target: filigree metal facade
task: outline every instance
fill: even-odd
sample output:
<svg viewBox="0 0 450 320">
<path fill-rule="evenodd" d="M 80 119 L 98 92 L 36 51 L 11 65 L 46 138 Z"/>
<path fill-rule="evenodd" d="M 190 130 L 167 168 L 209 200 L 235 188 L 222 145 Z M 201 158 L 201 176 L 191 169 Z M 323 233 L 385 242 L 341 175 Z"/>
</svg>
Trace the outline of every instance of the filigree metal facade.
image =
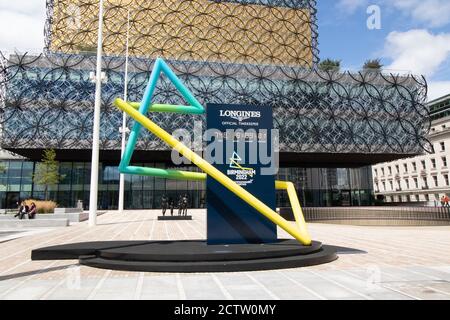
<svg viewBox="0 0 450 320">
<path fill-rule="evenodd" d="M 426 98 L 426 83 L 423 77 L 391 75 L 370 72 L 352 73 L 331 73 L 294 67 L 208 63 L 168 60 L 169 64 L 202 104 L 212 103 L 270 105 L 274 109 L 275 127 L 280 130 L 280 147 L 282 152 L 309 153 L 348 153 L 417 154 L 429 149 L 429 142 L 424 138 L 429 129 L 428 110 L 424 103 Z M 37 56 L 29 55 L 11 55 L 4 62 L 5 67 L 1 71 L 5 93 L 2 103 L 3 148 L 16 148 L 90 149 L 91 142 L 94 95 L 94 85 L 88 77 L 95 68 L 95 56 L 48 53 Z M 120 149 L 120 135 L 118 131 L 123 117 L 112 105 L 113 99 L 123 95 L 125 58 L 121 57 L 104 57 L 104 67 L 109 81 L 103 85 L 101 131 L 101 148 L 107 150 Z M 137 101 L 142 94 L 153 65 L 153 60 L 133 57 L 130 61 L 128 89 L 130 101 Z M 170 114 L 154 114 L 154 119 L 170 132 L 181 127 L 193 131 L 194 120 L 203 120 L 202 116 L 192 117 Z M 163 77 L 155 95 L 155 102 L 178 104 L 184 103 L 175 90 Z M 143 150 L 167 150 L 166 145 L 146 132 L 136 148 Z"/>
<path fill-rule="evenodd" d="M 166 59 L 231 63 L 246 63 L 311 67 L 318 62 L 316 12 L 314 0 L 134 0 L 106 0 L 104 4 L 104 51 L 110 55 L 125 55 L 127 34 L 129 38 L 129 51 L 131 55 L 154 58 L 162 56 Z M 95 50 L 97 43 L 99 0 L 47 0 L 48 18 L 46 26 L 46 48 L 53 52 L 76 53 Z"/>
<path fill-rule="evenodd" d="M 429 128 L 428 111 L 426 105 L 426 82 L 423 77 L 394 75 L 375 72 L 348 73 L 324 72 L 317 70 L 318 54 L 315 0 L 105 0 L 104 47 L 106 54 L 102 63 L 109 80 L 103 85 L 101 131 L 101 148 L 105 150 L 120 150 L 120 135 L 121 115 L 112 105 L 113 99 L 122 95 L 124 90 L 125 44 L 128 33 L 131 53 L 128 82 L 128 100 L 135 101 L 141 97 L 156 55 L 163 57 L 202 104 L 213 103 L 266 105 L 273 107 L 276 128 L 280 130 L 280 147 L 282 152 L 303 153 L 341 153 L 416 154 L 431 148 L 425 138 Z M 91 143 L 94 96 L 94 85 L 89 78 L 95 67 L 95 55 L 78 51 L 94 46 L 97 36 L 98 0 L 47 0 L 46 52 L 39 55 L 21 54 L 3 55 L 0 79 L 2 88 L 1 105 L 2 110 L 1 123 L 4 130 L 2 147 L 12 149 L 43 148 L 70 149 L 90 149 Z M 194 121 L 205 119 L 171 114 L 154 114 L 155 120 L 170 132 L 181 127 L 192 131 Z M 184 101 L 164 78 L 156 90 L 155 102 L 178 104 Z M 166 146 L 146 132 L 136 148 L 143 150 L 167 150 Z"/>
</svg>

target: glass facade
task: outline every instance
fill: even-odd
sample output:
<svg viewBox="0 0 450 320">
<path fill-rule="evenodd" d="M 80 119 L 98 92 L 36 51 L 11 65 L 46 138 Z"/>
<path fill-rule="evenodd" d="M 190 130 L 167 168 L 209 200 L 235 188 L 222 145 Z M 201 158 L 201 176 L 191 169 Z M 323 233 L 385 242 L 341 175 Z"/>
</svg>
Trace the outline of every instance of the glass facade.
<svg viewBox="0 0 450 320">
<path fill-rule="evenodd" d="M 371 171 L 369 167 L 355 169 L 341 168 L 281 168 L 276 179 L 292 181 L 296 186 L 299 197 L 303 206 L 314 207 L 341 206 L 363 206 L 373 204 L 374 200 L 371 182 Z M 125 209 L 147 209 L 160 208 L 161 196 L 165 194 L 176 201 L 180 195 L 187 194 L 189 198 L 191 208 L 203 208 L 206 204 L 206 189 L 205 182 L 164 180 L 152 177 L 125 175 Z M 17 160 L 0 161 L 1 168 L 0 175 L 0 202 L 1 208 L 15 208 L 17 201 L 29 198 L 41 199 L 45 198 L 45 187 L 33 183 L 33 173 L 36 167 L 36 162 Z M 60 207 L 75 207 L 78 200 L 83 201 L 85 210 L 89 208 L 89 198 L 90 162 L 60 162 L 59 167 L 61 178 L 60 184 L 48 186 L 48 198 L 57 202 Z M 116 164 L 101 163 L 99 169 L 99 209 L 117 209 L 119 189 L 119 172 Z M 286 192 L 280 191 L 277 195 L 277 207 L 283 207 L 290 206 Z M 172 168 L 163 163 L 136 163 L 132 165 L 165 168 Z M 190 167 L 185 170 L 198 171 L 197 167 Z"/>
</svg>

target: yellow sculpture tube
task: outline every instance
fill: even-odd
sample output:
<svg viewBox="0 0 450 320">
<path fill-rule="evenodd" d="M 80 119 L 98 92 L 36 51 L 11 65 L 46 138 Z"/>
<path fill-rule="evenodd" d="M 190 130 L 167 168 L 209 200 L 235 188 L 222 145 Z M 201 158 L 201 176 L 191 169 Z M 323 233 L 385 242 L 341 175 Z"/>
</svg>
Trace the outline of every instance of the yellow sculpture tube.
<svg viewBox="0 0 450 320">
<path fill-rule="evenodd" d="M 276 181 L 275 186 L 276 190 L 286 190 L 288 194 L 289 199 L 292 209 L 297 226 L 299 229 L 301 234 L 309 236 L 308 231 L 306 227 L 306 222 L 304 218 L 304 214 L 297 196 L 297 193 L 294 185 L 292 182 L 282 181 Z"/>
</svg>

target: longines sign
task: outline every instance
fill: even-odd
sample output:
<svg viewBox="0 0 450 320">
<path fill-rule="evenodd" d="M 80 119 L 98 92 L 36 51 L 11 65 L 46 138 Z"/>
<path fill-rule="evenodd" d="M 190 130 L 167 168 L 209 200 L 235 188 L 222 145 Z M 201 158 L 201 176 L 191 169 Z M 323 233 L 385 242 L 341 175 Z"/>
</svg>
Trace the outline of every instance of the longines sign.
<svg viewBox="0 0 450 320">
<path fill-rule="evenodd" d="M 227 110 L 220 110 L 220 117 L 228 117 L 232 119 L 238 120 L 240 122 L 253 118 L 261 118 L 261 112 L 259 111 L 247 111 Z"/>
</svg>

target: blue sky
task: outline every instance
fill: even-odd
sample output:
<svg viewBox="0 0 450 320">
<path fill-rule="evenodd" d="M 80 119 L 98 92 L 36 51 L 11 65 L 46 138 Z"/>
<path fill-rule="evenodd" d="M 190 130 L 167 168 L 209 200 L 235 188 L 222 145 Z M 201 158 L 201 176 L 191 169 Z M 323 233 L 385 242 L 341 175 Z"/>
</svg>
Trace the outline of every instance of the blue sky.
<svg viewBox="0 0 450 320">
<path fill-rule="evenodd" d="M 429 98 L 432 99 L 450 92 L 450 0 L 318 0 L 319 47 L 321 58 L 333 58 L 342 60 L 343 69 L 358 70 L 367 58 L 381 58 L 386 69 L 425 75 L 429 83 Z M 44 45 L 43 31 L 45 20 L 45 0 L 0 0 L 0 50 L 11 50 L 15 48 L 22 50 L 40 51 Z M 381 14 L 381 30 L 369 30 L 367 26 L 367 8 L 372 5 L 378 6 Z"/>
<path fill-rule="evenodd" d="M 450 92 L 450 0 L 318 0 L 319 45 L 321 59 L 330 58 L 342 60 L 343 69 L 358 70 L 367 58 L 380 58 L 386 69 L 402 72 L 409 72 L 425 75 L 430 87 L 429 97 L 432 99 Z M 373 11 L 368 14 L 367 10 L 370 5 L 376 5 L 380 8 L 381 24 L 381 29 L 369 30 L 367 22 Z"/>
</svg>

